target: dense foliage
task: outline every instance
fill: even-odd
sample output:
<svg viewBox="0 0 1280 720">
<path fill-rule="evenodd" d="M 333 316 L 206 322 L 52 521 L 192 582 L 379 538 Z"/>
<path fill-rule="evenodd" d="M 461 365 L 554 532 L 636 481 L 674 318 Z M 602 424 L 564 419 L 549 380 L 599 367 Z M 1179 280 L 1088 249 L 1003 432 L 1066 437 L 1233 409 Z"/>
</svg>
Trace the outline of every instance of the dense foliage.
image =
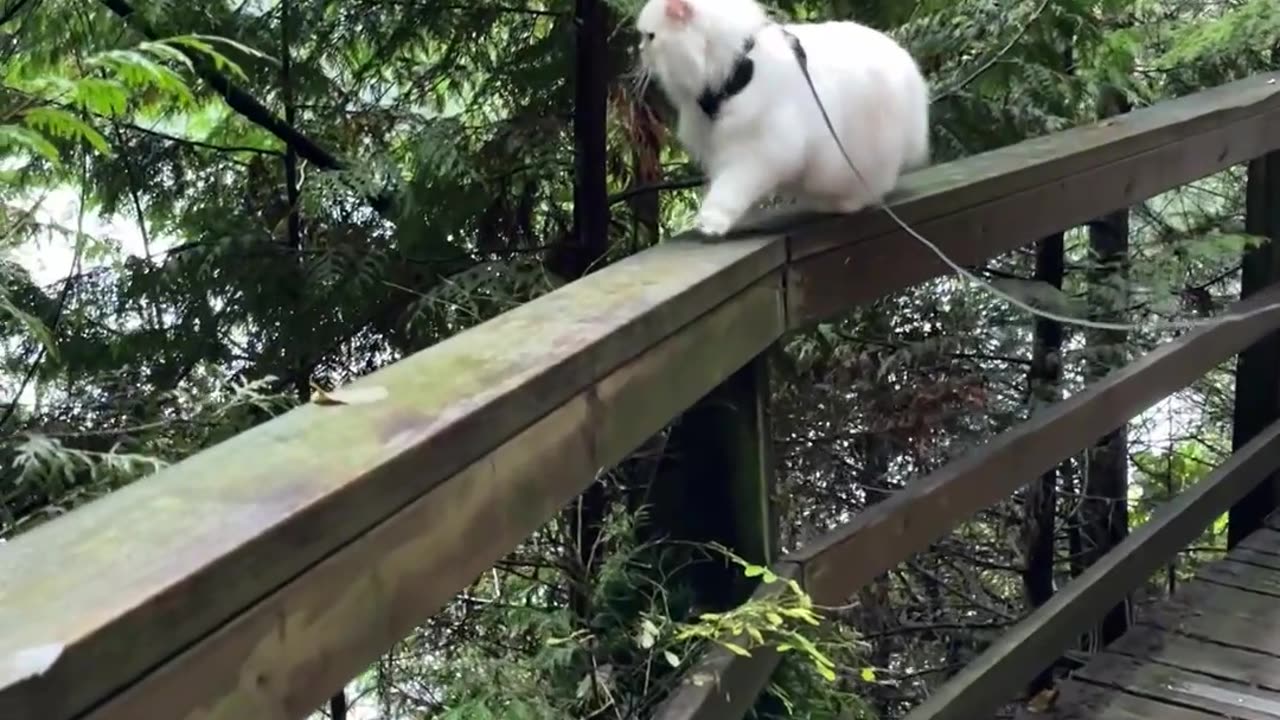
<svg viewBox="0 0 1280 720">
<path fill-rule="evenodd" d="M 697 175 L 664 130 L 669 110 L 631 82 L 633 1 L 235 0 L 0 0 L 0 395 L 0 535 L 14 535 L 308 399 L 314 386 L 331 387 L 427 346 L 654 242 L 687 223 Z M 1119 363 L 1169 337 L 1166 332 L 1084 333 L 1068 327 L 1056 345 L 1021 312 L 958 280 L 943 278 L 792 338 L 772 356 L 784 545 L 794 547 Z M 654 469 L 640 457 L 605 475 L 589 495 L 601 528 L 586 550 L 574 511 L 551 523 L 352 684 L 324 713 L 354 717 L 488 718 L 645 717 L 710 630 L 677 577 L 653 573 L 696 551 L 652 537 L 633 498 Z M 1119 504 L 1126 527 L 1142 523 L 1156 504 L 1199 478 L 1230 449 L 1231 365 L 1129 425 L 1110 461 L 1085 453 L 1046 479 L 1050 536 L 1035 541 L 1032 501 L 1022 495 L 993 508 L 835 610 L 821 631 L 795 631 L 794 643 L 818 642 L 785 666 L 762 713 L 794 717 L 897 716 L 1027 610 L 1035 586 L 1077 574 L 1109 531 L 1096 532 Z M 782 0 L 778 13 L 799 19 L 852 18 L 891 31 L 915 53 L 934 87 L 935 160 L 955 159 L 1274 67 L 1280 52 L 1280 5 L 1270 0 Z M 1084 228 L 994 260 L 978 270 L 1007 290 L 1058 308 L 1141 321 L 1203 314 L 1236 297 L 1243 235 L 1243 171 L 1237 168 L 1131 208 L 1118 253 Z M 767 613 L 786 611 L 799 628 L 810 610 L 799 595 L 785 608 L 757 608 L 751 627 L 771 627 Z M 1156 597 L 1189 571 L 1182 561 L 1148 587 Z M 1199 544 L 1210 551 L 1223 546 L 1220 523 Z"/>
</svg>

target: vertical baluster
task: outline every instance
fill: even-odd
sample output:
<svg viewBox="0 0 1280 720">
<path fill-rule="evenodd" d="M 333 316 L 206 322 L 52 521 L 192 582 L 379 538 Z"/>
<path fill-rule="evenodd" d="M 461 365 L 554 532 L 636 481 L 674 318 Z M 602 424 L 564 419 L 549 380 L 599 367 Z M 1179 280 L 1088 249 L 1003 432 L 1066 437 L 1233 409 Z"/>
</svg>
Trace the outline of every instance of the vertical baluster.
<svg viewBox="0 0 1280 720">
<path fill-rule="evenodd" d="M 1274 245 L 1280 238 L 1280 152 L 1274 152 L 1249 162 L 1246 196 L 1246 232 L 1270 238 L 1270 242 L 1246 252 L 1243 257 L 1241 279 L 1241 296 L 1247 297 L 1280 280 L 1280 249 Z M 1232 445 L 1234 450 L 1240 448 L 1280 415 L 1280 331 L 1262 339 L 1240 354 L 1237 369 Z M 1228 545 L 1232 547 L 1263 524 L 1266 517 L 1280 505 L 1280 472 L 1265 480 L 1229 510 Z"/>
</svg>

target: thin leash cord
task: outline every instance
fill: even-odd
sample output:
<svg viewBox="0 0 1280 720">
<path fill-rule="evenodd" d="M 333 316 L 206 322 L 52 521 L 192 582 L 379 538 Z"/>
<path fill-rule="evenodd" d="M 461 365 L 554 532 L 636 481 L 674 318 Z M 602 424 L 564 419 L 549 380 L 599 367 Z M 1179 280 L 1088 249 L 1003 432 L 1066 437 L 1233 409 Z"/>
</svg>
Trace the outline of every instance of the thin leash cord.
<svg viewBox="0 0 1280 720">
<path fill-rule="evenodd" d="M 1260 315 L 1280 310 L 1280 301 L 1241 313 L 1230 313 L 1205 319 L 1154 323 L 1149 325 L 1143 325 L 1107 322 L 1072 317 L 1037 308 L 987 282 L 952 259 L 939 247 L 912 228 L 881 200 L 875 203 L 906 232 L 930 250 L 956 273 L 1009 303 L 1034 315 L 1065 324 L 1108 330 L 1126 331 L 1135 330 L 1167 330 L 1188 329 L 1245 320 Z M 797 38 L 779 25 L 785 35 L 789 35 L 797 48 L 797 61 L 831 136 L 836 143 L 846 163 L 869 190 L 870 185 L 858 169 L 845 148 L 821 100 L 808 70 L 807 57 Z"/>
</svg>

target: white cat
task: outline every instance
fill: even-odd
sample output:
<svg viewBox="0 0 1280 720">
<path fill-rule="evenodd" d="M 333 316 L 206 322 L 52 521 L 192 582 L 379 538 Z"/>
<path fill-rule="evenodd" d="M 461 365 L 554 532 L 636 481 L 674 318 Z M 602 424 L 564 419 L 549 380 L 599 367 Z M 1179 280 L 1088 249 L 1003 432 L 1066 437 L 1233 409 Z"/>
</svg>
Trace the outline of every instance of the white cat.
<svg viewBox="0 0 1280 720">
<path fill-rule="evenodd" d="M 777 25 L 754 0 L 648 0 L 637 17 L 642 74 L 655 78 L 678 112 L 677 138 L 708 174 L 708 185 L 695 221 L 697 229 L 709 237 L 726 234 L 756 202 L 774 194 L 795 197 L 807 210 L 850 213 L 880 201 L 896 184 L 902 171 L 929 163 L 928 88 L 916 62 L 905 49 L 885 34 L 855 22 Z M 802 45 L 815 88 L 859 175 L 853 172 L 838 148 L 804 79 L 789 33 Z"/>
</svg>

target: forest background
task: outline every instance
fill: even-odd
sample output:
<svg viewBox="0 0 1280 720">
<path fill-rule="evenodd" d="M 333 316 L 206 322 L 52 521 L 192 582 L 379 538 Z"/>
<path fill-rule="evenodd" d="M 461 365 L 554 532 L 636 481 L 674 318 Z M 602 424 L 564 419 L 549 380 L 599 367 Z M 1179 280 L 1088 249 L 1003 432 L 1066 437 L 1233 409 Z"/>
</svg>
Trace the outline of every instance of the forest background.
<svg viewBox="0 0 1280 720">
<path fill-rule="evenodd" d="M 309 399 L 314 387 L 333 388 L 639 250 L 688 225 L 699 178 L 666 130 L 671 113 L 655 93 L 637 94 L 632 18 L 639 3 L 625 0 L 182 0 L 0 0 L 0 538 L 11 537 Z M 1033 320 L 975 287 L 944 277 L 790 338 L 770 356 L 783 546 L 798 545 L 1170 336 L 1160 332 L 1088 332 Z M 654 559 L 680 550 L 650 535 L 639 497 L 654 478 L 653 444 L 598 480 L 592 490 L 316 712 L 331 718 L 646 718 L 690 658 L 693 608 L 676 578 L 654 578 Z M 899 716 L 1000 632 L 1229 453 L 1234 363 L 1230 362 L 967 525 L 827 614 L 817 647 L 836 664 L 834 681 L 804 655 L 785 664 L 760 712 L 810 718 Z M 932 85 L 934 161 L 948 161 L 1278 67 L 1280 6 L 1272 0 L 782 0 L 771 7 L 794 20 L 854 19 L 892 33 L 915 54 Z M 977 271 L 1011 291 L 1083 315 L 1145 321 L 1210 313 L 1238 296 L 1241 255 L 1260 241 L 1243 234 L 1243 168 L 1235 168 L 988 262 Z M 1221 521 L 1134 599 L 1165 594 L 1225 544 Z M 1114 617 L 1083 642 L 1115 636 Z"/>
</svg>

